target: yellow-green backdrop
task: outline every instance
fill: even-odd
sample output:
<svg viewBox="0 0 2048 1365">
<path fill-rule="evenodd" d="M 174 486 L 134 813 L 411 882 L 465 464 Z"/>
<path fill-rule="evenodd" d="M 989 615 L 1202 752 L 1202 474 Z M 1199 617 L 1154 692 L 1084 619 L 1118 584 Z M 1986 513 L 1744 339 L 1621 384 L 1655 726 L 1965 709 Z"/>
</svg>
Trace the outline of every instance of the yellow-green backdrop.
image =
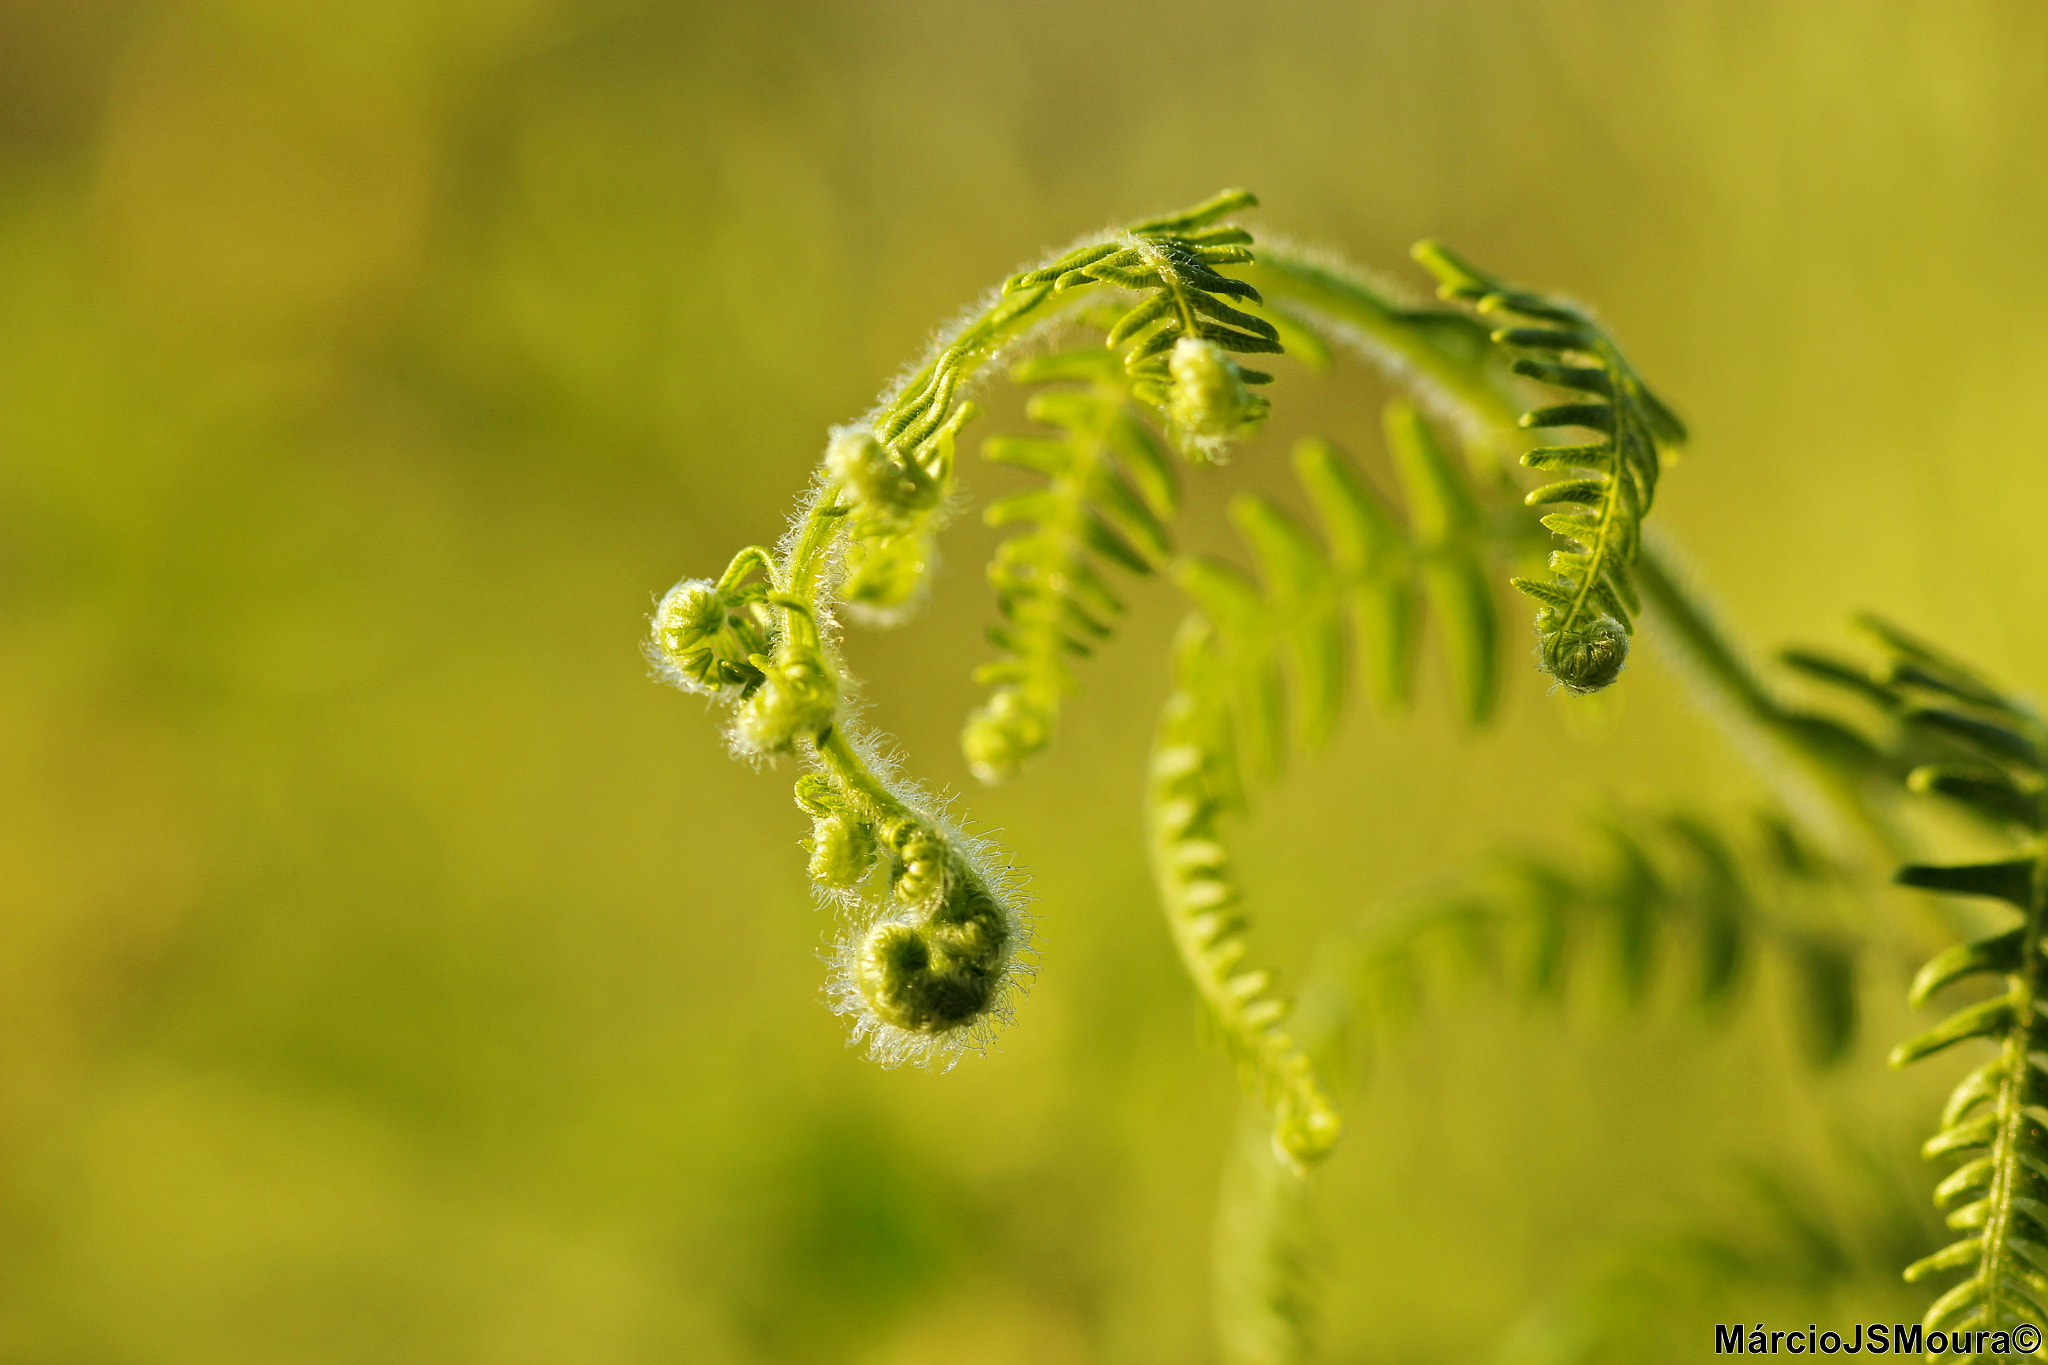
<svg viewBox="0 0 2048 1365">
<path fill-rule="evenodd" d="M 876 1070 L 820 1004 L 825 919 L 810 906 L 787 779 L 732 763 L 703 704 L 651 683 L 637 645 L 655 595 L 777 531 L 831 423 L 853 416 L 941 319 L 1051 243 L 1243 183 L 1263 196 L 1257 222 L 1400 275 L 1411 239 L 1440 235 L 1498 271 L 1593 302 L 1696 429 L 1658 512 L 1745 640 L 1834 639 L 1851 608 L 1877 605 L 2026 686 L 2047 679 L 2048 252 L 2048 11 L 2020 1 L 1647 0 L 680 4 L 633 0 L 0 0 L 0 1360 L 39 1365 L 1189 1362 L 1208 1360 L 1208 1213 L 1236 1102 L 1151 905 L 1139 846 L 1141 767 L 1175 603 L 1149 589 L 1044 763 L 1008 788 L 977 790 L 954 745 L 990 610 L 977 568 L 988 533 L 962 525 L 930 612 L 903 632 L 849 641 L 876 722 L 1032 871 L 1043 969 L 1002 1049 L 944 1076 Z M 1942 1077 L 1891 1078 L 1882 1048 L 1907 1025 L 1896 961 L 1866 972 L 1867 1041 L 1833 1073 L 1807 1072 L 1766 989 L 1717 1030 L 1672 1007 L 1630 1024 L 1591 993 L 1561 1019 L 1465 995 L 1377 1054 L 1323 1193 L 1333 1359 L 1482 1359 L 1635 1239 L 1732 1207 L 1743 1162 L 1829 1182 L 1844 1133 L 1890 1155 L 1929 1128 Z M 1491 848 L 1623 801 L 1740 811 L 1762 790 L 1647 652 L 1609 699 L 1569 706 L 1517 669 L 1499 730 L 1467 737 L 1431 702 L 1398 726 L 1354 715 L 1334 754 L 1297 770 L 1248 831 L 1259 952 L 1298 981 L 1322 935 Z M 1272 441 L 1196 491 L 1191 539 L 1220 546 L 1217 487 L 1285 485 Z M 1371 386 L 1346 399 L 1303 385 L 1303 415 L 1373 459 Z"/>
</svg>

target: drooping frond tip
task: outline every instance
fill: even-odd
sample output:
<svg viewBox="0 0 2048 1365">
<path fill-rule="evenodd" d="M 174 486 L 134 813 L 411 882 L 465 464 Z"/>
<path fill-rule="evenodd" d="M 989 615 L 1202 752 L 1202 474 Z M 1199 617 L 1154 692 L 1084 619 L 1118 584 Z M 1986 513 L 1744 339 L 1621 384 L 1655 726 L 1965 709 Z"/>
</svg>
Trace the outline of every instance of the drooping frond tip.
<svg viewBox="0 0 2048 1365">
<path fill-rule="evenodd" d="M 1439 295 L 1514 324 L 1493 331 L 1493 341 L 1512 353 L 1515 373 L 1578 394 L 1577 401 L 1531 409 L 1518 422 L 1525 429 L 1579 429 L 1595 434 L 1589 443 L 1536 447 L 1521 457 L 1525 467 L 1570 475 L 1527 494 L 1528 506 L 1564 504 L 1574 509 L 1546 514 L 1542 523 L 1565 543 L 1550 556 L 1551 581 L 1516 578 L 1513 585 L 1536 600 L 1541 665 L 1574 694 L 1600 690 L 1616 680 L 1627 657 L 1633 616 L 1640 609 L 1629 571 L 1640 547 L 1641 527 L 1653 500 L 1663 452 L 1685 440 L 1684 426 L 1642 382 L 1603 327 L 1576 307 L 1505 284 L 1477 269 L 1437 243 L 1425 240 L 1414 248 L 1413 256 L 1439 279 Z"/>
<path fill-rule="evenodd" d="M 1410 514 L 1405 519 L 1332 444 L 1308 438 L 1295 448 L 1296 472 L 1317 515 L 1317 531 L 1264 497 L 1240 493 L 1229 512 L 1257 567 L 1256 577 L 1219 560 L 1189 556 L 1174 563 L 1175 579 L 1196 604 L 1176 648 L 1173 692 L 1161 721 L 1149 796 L 1155 876 L 1181 955 L 1220 1037 L 1274 1113 L 1276 1150 L 1304 1167 L 1330 1150 L 1340 1123 L 1306 1054 L 1282 1027 L 1287 1002 L 1272 993 L 1272 974 L 1244 966 L 1247 925 L 1226 839 L 1227 816 L 1243 807 L 1249 775 L 1271 776 L 1294 747 L 1316 750 L 1331 738 L 1354 670 L 1353 653 L 1383 706 L 1406 699 L 1421 602 L 1431 603 L 1463 710 L 1482 721 L 1493 694 L 1495 625 L 1478 547 L 1468 533 L 1478 508 L 1459 471 L 1405 404 L 1389 416 Z"/>
</svg>

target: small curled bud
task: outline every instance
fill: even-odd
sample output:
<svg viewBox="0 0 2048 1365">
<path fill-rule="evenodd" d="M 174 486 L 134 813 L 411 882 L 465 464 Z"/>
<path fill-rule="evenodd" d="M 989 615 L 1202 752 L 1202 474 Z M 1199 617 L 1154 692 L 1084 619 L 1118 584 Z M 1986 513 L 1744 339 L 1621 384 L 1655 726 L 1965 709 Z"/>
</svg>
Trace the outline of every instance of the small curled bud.
<svg viewBox="0 0 2048 1365">
<path fill-rule="evenodd" d="M 907 823 L 890 832 L 889 842 L 896 855 L 891 879 L 893 893 L 898 901 L 907 905 L 915 905 L 928 900 L 941 889 L 946 872 L 946 848 L 943 840 L 933 832 L 913 824 Z"/>
<path fill-rule="evenodd" d="M 1170 385 L 1167 408 L 1169 419 L 1197 443 L 1198 448 L 1213 458 L 1224 442 L 1246 434 L 1264 418 L 1271 404 L 1264 398 L 1251 393 L 1237 364 L 1215 342 L 1184 336 L 1175 343 L 1169 359 Z"/>
<path fill-rule="evenodd" d="M 875 623 L 884 624 L 913 602 L 924 583 L 935 552 L 932 535 L 926 529 L 855 539 L 847 544 L 839 590 L 841 597 L 861 616 L 881 619 Z"/>
<path fill-rule="evenodd" d="M 911 871 L 899 872 L 895 888 L 899 901 L 926 901 L 923 914 L 912 920 L 886 920 L 870 930 L 861 944 L 855 970 L 855 984 L 870 1009 L 884 1023 L 916 1033 L 934 1034 L 970 1025 L 989 1010 L 997 995 L 1010 944 L 1010 926 L 999 902 L 966 864 L 946 859 L 944 842 L 926 831 L 905 843 L 905 869 L 916 868 L 915 886 L 926 889 L 919 897 L 904 894 L 914 881 Z"/>
<path fill-rule="evenodd" d="M 842 888 L 856 885 L 866 877 L 876 858 L 876 843 L 871 827 L 849 812 L 828 811 L 815 816 L 809 846 L 808 873 L 816 881 L 827 886 Z"/>
<path fill-rule="evenodd" d="M 853 1041 L 865 1041 L 872 1055 L 886 1067 L 906 1062 L 949 1067 L 966 1051 L 983 1049 L 1011 1015 L 1014 1000 L 1030 973 L 1030 925 L 1007 867 L 992 858 L 986 842 L 960 834 L 922 811 L 907 809 L 877 830 L 880 844 L 889 856 L 887 894 L 859 893 L 870 917 L 849 923 L 838 945 L 833 991 L 835 1010 L 853 1019 Z"/>
<path fill-rule="evenodd" d="M 1312 1076 L 1304 1076 L 1306 1084 L 1290 1088 L 1279 1096 L 1273 1138 L 1275 1150 L 1285 1164 L 1300 1172 L 1311 1168 L 1329 1154 L 1341 1134 L 1342 1121 Z"/>
<path fill-rule="evenodd" d="M 1602 690 L 1617 680 L 1629 653 L 1629 636 L 1619 623 L 1608 617 L 1600 617 L 1589 626 L 1567 634 L 1557 629 L 1555 612 L 1547 607 L 1537 613 L 1536 626 L 1541 638 L 1540 665 L 1571 693 L 1582 695 Z"/>
<path fill-rule="evenodd" d="M 836 678 L 816 649 L 787 646 L 772 659 L 755 654 L 753 662 L 762 674 L 762 682 L 739 709 L 732 730 L 733 745 L 742 752 L 767 755 L 791 752 L 799 741 L 813 739 L 833 723 L 837 701 Z"/>
<path fill-rule="evenodd" d="M 825 468 L 852 500 L 856 516 L 879 526 L 907 526 L 938 505 L 939 488 L 915 463 L 899 456 L 867 430 L 856 427 L 838 428 L 829 440 Z"/>
<path fill-rule="evenodd" d="M 706 692 L 750 688 L 761 681 L 761 672 L 750 660 L 767 649 L 771 614 L 758 585 L 723 591 L 709 580 L 687 580 L 673 587 L 656 607 L 650 644 L 653 657 L 685 687 Z"/>
<path fill-rule="evenodd" d="M 963 752 L 977 778 L 992 784 L 1017 774 L 1027 762 L 1046 747 L 1050 739 L 1049 722 L 1043 710 L 1033 706 L 1019 687 L 1003 687 L 992 693 L 986 703 L 971 713 L 962 735 Z"/>
</svg>

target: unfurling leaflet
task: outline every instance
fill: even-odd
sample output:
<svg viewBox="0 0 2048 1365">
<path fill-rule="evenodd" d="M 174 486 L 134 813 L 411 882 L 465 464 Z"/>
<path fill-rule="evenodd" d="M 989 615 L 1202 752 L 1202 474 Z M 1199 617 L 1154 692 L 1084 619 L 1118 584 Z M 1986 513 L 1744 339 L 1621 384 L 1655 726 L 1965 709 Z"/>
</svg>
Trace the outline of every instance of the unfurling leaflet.
<svg viewBox="0 0 2048 1365">
<path fill-rule="evenodd" d="M 988 632 L 1005 656 L 976 670 L 976 681 L 994 689 L 969 720 L 961 741 L 971 767 L 984 782 L 1010 777 L 1049 743 L 1063 699 L 1075 688 L 1071 661 L 1087 657 L 1110 637 L 1125 605 L 1111 585 L 1109 569 L 1148 575 L 1172 550 L 1167 523 L 1178 508 L 1175 469 L 1129 401 L 1130 382 L 1118 355 L 1105 347 L 1034 357 L 1012 371 L 1017 383 L 1044 387 L 1027 404 L 1027 416 L 1058 434 L 997 435 L 983 445 L 986 459 L 1043 476 L 1046 484 L 989 505 L 984 518 L 991 526 L 1019 528 L 999 546 L 987 572 L 1003 621 Z"/>
<path fill-rule="evenodd" d="M 1258 201 L 1250 192 L 1233 189 L 1189 211 L 1135 224 L 1113 239 L 1081 247 L 1036 270 L 1016 275 L 1004 285 L 1006 292 L 1050 287 L 1061 293 L 1099 283 L 1146 294 L 1109 327 L 1105 344 L 1120 351 L 1135 397 L 1162 415 L 1182 448 L 1201 459 L 1219 460 L 1232 442 L 1256 431 L 1271 405 L 1248 387 L 1270 383 L 1272 375 L 1238 366 L 1231 353 L 1280 353 L 1283 349 L 1275 324 L 1224 302 L 1225 297 L 1261 305 L 1259 290 L 1243 280 L 1222 274 L 1217 267 L 1252 263 L 1251 233 L 1219 220 Z"/>
</svg>

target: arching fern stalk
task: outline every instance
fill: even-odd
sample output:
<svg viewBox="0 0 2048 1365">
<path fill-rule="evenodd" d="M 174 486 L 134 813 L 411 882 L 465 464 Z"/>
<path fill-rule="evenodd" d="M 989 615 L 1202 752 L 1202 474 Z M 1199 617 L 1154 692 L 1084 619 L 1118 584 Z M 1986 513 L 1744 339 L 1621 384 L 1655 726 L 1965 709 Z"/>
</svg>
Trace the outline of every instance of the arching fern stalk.
<svg viewBox="0 0 2048 1365">
<path fill-rule="evenodd" d="M 2048 731 L 2030 708 L 1931 647 L 1882 622 L 1866 621 L 1893 657 L 1864 679 L 1843 678 L 1954 757 L 1916 768 L 1908 781 L 1917 790 L 1946 797 L 2017 839 L 2012 857 L 1995 862 L 1953 866 L 1913 865 L 1899 870 L 1898 881 L 1911 887 L 2000 901 L 2016 913 L 2016 923 L 1942 951 L 1923 968 L 1911 986 L 1914 1004 L 1967 977 L 1991 976 L 2003 985 L 1993 998 L 1961 1009 L 1932 1030 L 1894 1049 L 1893 1065 L 1907 1064 L 1968 1040 L 1988 1040 L 1997 1051 L 1958 1085 L 1926 1150 L 1928 1157 L 1963 1156 L 1963 1163 L 1939 1185 L 1935 1197 L 1963 1238 L 1907 1269 L 1913 1282 L 1956 1270 L 1965 1274 L 1927 1312 L 1925 1328 L 1945 1332 L 1956 1355 L 2021 1355 L 2008 1334 L 2021 1327 L 2048 1328 L 2048 1133 L 2041 1118 L 2048 1082 L 2035 1055 L 2047 1046 L 2048 962 L 2042 955 L 2044 920 L 2048 920 L 2048 845 L 2044 845 L 2043 757 Z"/>
<path fill-rule="evenodd" d="M 1582 400 L 1528 411 L 1519 424 L 1530 429 L 1585 429 L 1598 437 L 1590 443 L 1532 448 L 1521 459 L 1530 469 L 1574 474 L 1528 493 L 1528 506 L 1567 504 L 1585 509 L 1546 514 L 1542 523 L 1567 543 L 1551 555 L 1552 582 L 1517 577 L 1513 584 L 1540 604 L 1537 622 L 1543 667 L 1572 692 L 1592 692 L 1613 683 L 1625 661 L 1634 616 L 1640 609 L 1629 571 L 1640 549 L 1642 523 L 1653 501 L 1661 464 L 1661 450 L 1684 442 L 1683 424 L 1642 382 L 1607 332 L 1578 308 L 1503 284 L 1433 242 L 1422 242 L 1413 254 L 1440 279 L 1442 297 L 1467 303 L 1481 314 L 1513 318 L 1525 324 L 1496 330 L 1492 339 L 1515 352 L 1514 373 L 1582 394 Z"/>
</svg>

